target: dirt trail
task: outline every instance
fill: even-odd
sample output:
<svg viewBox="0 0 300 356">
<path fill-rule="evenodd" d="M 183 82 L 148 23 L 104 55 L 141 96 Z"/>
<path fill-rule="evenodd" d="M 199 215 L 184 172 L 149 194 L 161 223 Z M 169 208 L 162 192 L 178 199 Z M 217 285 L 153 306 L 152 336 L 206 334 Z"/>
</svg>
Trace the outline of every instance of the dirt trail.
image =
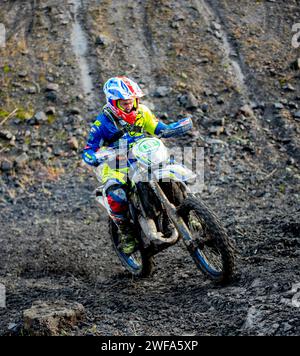
<svg viewBox="0 0 300 356">
<path fill-rule="evenodd" d="M 67 1 L 42 0 L 25 3 L 18 1 L 1 1 L 0 23 L 4 23 L 8 31 L 8 41 L 5 49 L 0 49 L 0 120 L 17 107 L 19 114 L 3 126 L 16 140 L 7 139 L 8 132 L 1 133 L 0 163 L 1 177 L 0 283 L 6 286 L 6 308 L 0 308 L 0 334 L 12 333 L 22 326 L 22 312 L 36 300 L 54 301 L 60 299 L 82 303 L 87 311 L 87 320 L 68 332 L 73 335 L 299 335 L 299 222 L 299 121 L 296 114 L 299 109 L 299 72 L 289 66 L 298 55 L 290 46 L 289 28 L 297 19 L 297 1 L 255 2 L 247 0 L 241 5 L 241 1 L 179 0 L 143 1 L 77 0 Z M 89 125 L 104 103 L 102 85 L 107 78 L 123 73 L 139 81 L 147 94 L 145 101 L 166 124 L 187 114 L 193 114 L 194 132 L 178 141 L 170 140 L 169 145 L 205 146 L 205 185 L 201 195 L 223 222 L 239 250 L 236 277 L 229 286 L 219 287 L 207 280 L 197 271 L 183 245 L 179 244 L 156 256 L 156 272 L 149 279 L 135 280 L 124 272 L 112 250 L 107 232 L 106 217 L 99 213 L 92 194 L 96 185 L 92 172 L 81 162 L 80 153 L 87 136 Z M 14 161 L 23 154 L 24 164 Z M 31 116 L 41 111 L 47 115 Z"/>
<path fill-rule="evenodd" d="M 81 76 L 82 92 L 87 96 L 91 96 L 86 98 L 86 101 L 90 103 L 90 104 L 95 103 L 95 99 L 93 93 L 93 86 L 92 79 L 90 75 L 90 70 L 89 65 L 86 59 L 88 48 L 88 43 L 86 35 L 78 19 L 78 14 L 82 7 L 82 3 L 81 0 L 74 0 L 74 8 L 73 12 L 74 18 L 74 22 L 71 35 L 71 41 L 74 53 L 77 59 Z"/>
</svg>

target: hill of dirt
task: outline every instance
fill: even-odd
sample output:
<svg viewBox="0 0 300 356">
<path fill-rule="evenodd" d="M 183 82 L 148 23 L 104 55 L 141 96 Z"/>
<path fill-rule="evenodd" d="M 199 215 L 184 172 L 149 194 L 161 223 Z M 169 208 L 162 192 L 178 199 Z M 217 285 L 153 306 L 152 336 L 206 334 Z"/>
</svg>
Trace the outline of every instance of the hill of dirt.
<svg viewBox="0 0 300 356">
<path fill-rule="evenodd" d="M 30 308 L 35 301 L 53 302 L 60 300 L 80 303 L 85 307 L 86 318 L 63 334 L 82 335 L 299 335 L 300 277 L 300 204 L 300 43 L 293 25 L 300 21 L 300 1 L 202 0 L 63 0 L 0 0 L 0 21 L 6 28 L 6 43 L 0 49 L 0 282 L 6 289 L 6 308 L 0 308 L 0 335 L 21 333 L 23 323 L 23 311 Z M 205 183 L 201 197 L 217 214 L 235 243 L 238 252 L 235 278 L 230 285 L 223 287 L 214 285 L 197 270 L 183 245 L 179 244 L 156 256 L 155 274 L 147 279 L 135 280 L 124 271 L 113 251 L 108 235 L 107 218 L 99 213 L 93 193 L 97 185 L 92 170 L 81 161 L 81 153 L 92 121 L 105 103 L 101 87 L 108 78 L 120 74 L 136 79 L 147 94 L 144 101 L 163 122 L 168 123 L 189 114 L 193 115 L 194 130 L 179 140 L 169 139 L 168 146 L 204 147 Z"/>
</svg>

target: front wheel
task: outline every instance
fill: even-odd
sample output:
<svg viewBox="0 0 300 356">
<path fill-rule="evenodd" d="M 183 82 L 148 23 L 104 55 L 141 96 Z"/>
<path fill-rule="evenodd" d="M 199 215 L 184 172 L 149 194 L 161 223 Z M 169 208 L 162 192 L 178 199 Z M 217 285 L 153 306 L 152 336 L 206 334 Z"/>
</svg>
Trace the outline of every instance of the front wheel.
<svg viewBox="0 0 300 356">
<path fill-rule="evenodd" d="M 224 228 L 215 215 L 201 200 L 194 197 L 187 197 L 178 208 L 178 213 L 183 219 L 190 232 L 192 239 L 191 241 L 185 241 L 189 251 L 197 266 L 202 272 L 216 282 L 227 283 L 233 275 L 234 263 L 234 255 L 233 248 Z"/>
<path fill-rule="evenodd" d="M 118 228 L 114 222 L 109 217 L 109 224 L 110 236 L 115 250 L 122 264 L 128 272 L 129 271 L 132 275 L 139 277 L 147 277 L 152 274 L 154 265 L 153 260 L 153 256 L 149 256 L 143 248 L 142 246 L 138 246 L 138 248 L 130 255 L 125 254 L 120 247 L 120 241 L 119 232 Z"/>
</svg>

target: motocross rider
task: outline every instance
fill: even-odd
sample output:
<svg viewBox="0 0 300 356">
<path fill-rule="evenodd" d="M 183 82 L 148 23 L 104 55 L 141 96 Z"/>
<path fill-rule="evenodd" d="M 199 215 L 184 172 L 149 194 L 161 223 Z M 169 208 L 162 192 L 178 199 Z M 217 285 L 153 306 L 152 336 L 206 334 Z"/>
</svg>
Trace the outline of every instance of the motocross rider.
<svg viewBox="0 0 300 356">
<path fill-rule="evenodd" d="M 140 104 L 140 99 L 144 94 L 138 84 L 129 78 L 123 76 L 119 76 L 108 79 L 103 88 L 107 102 L 102 111 L 97 117 L 91 128 L 87 143 L 82 156 L 84 161 L 88 164 L 96 167 L 97 171 L 101 170 L 101 177 L 104 194 L 107 204 L 108 213 L 118 227 L 120 235 L 121 247 L 124 253 L 129 255 L 134 251 L 136 244 L 134 228 L 129 220 L 128 213 L 128 204 L 127 195 L 128 185 L 127 178 L 128 168 L 126 159 L 119 157 L 118 165 L 112 168 L 108 161 L 100 162 L 95 153 L 100 150 L 103 151 L 118 147 L 118 141 L 126 139 L 129 144 L 137 139 L 145 137 L 144 132 L 153 135 L 160 135 L 160 137 L 172 137 L 181 135 L 192 128 L 192 121 L 189 117 L 167 125 L 159 121 L 147 106 Z"/>
</svg>

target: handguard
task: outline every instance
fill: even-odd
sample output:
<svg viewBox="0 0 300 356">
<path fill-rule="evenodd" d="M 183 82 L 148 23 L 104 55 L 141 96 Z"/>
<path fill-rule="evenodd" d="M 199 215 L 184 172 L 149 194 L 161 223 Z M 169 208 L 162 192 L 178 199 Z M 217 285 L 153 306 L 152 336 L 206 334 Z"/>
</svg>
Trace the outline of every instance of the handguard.
<svg viewBox="0 0 300 356">
<path fill-rule="evenodd" d="M 191 130 L 193 126 L 192 119 L 189 117 L 182 119 L 175 123 L 169 124 L 166 129 L 162 130 L 159 136 L 163 138 L 166 138 L 180 136 Z"/>
<path fill-rule="evenodd" d="M 83 160 L 88 164 L 95 167 L 99 165 L 97 161 L 97 159 L 94 152 L 91 150 L 86 150 L 88 151 L 84 151 L 82 155 Z"/>
<path fill-rule="evenodd" d="M 83 160 L 88 164 L 96 167 L 102 164 L 106 161 L 110 161 L 116 159 L 117 153 L 116 155 L 116 151 L 112 148 L 107 148 L 104 150 L 100 150 L 97 152 L 90 150 L 85 151 L 82 156 Z"/>
</svg>

